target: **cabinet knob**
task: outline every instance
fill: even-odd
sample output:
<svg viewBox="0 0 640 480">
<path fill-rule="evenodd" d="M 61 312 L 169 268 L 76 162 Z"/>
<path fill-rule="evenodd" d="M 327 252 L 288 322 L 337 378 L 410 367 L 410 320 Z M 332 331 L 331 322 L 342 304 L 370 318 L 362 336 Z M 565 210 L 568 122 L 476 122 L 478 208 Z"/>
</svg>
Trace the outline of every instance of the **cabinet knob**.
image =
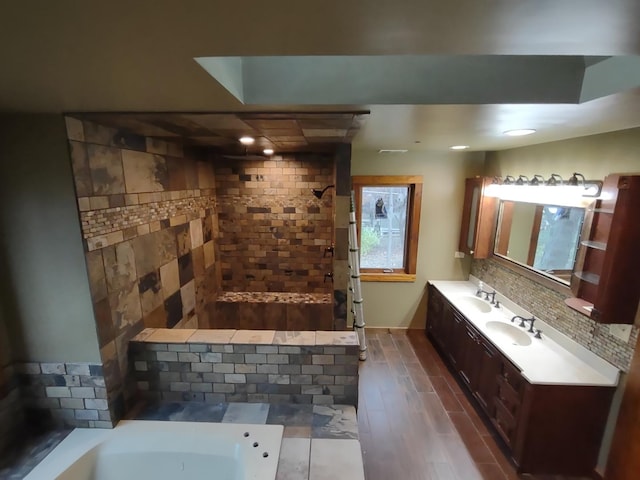
<svg viewBox="0 0 640 480">
<path fill-rule="evenodd" d="M 470 254 L 474 254 L 474 250 L 470 250 Z"/>
</svg>

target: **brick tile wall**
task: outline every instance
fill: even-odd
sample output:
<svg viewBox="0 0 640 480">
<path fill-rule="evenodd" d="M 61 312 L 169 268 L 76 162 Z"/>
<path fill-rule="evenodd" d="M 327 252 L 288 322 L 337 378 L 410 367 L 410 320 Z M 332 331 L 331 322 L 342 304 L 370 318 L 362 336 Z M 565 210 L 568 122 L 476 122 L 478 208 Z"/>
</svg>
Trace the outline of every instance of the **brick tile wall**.
<svg viewBox="0 0 640 480">
<path fill-rule="evenodd" d="M 351 345 L 301 345 L 210 343 L 163 343 L 133 340 L 131 345 L 138 391 L 147 400 L 162 401 L 249 402 L 335 404 L 357 405 L 358 385 L 358 345 L 353 332 L 347 332 L 347 336 L 354 337 Z"/>
<path fill-rule="evenodd" d="M 553 290 L 543 286 L 526 277 L 519 275 L 512 271 L 489 259 L 490 260 L 472 260 L 471 274 L 484 281 L 518 304 L 594 353 L 626 372 L 629 368 L 639 331 L 637 326 L 632 326 L 632 334 L 628 344 L 610 334 L 608 325 L 600 324 L 572 310 L 564 304 L 565 296 Z"/>
<path fill-rule="evenodd" d="M 332 290 L 331 281 L 325 281 L 324 274 L 332 271 L 332 257 L 324 255 L 324 250 L 333 243 L 333 191 L 326 192 L 322 199 L 315 198 L 310 191 L 333 184 L 333 158 L 329 156 L 292 154 L 267 160 L 243 160 L 217 159 L 215 165 L 216 187 L 220 233 L 219 242 L 221 255 L 222 287 L 224 291 L 281 292 L 308 292 L 327 293 Z"/>
<path fill-rule="evenodd" d="M 102 366 L 97 364 L 75 363 L 23 363 L 16 366 L 20 382 L 20 388 L 27 417 L 40 426 L 98 428 L 111 428 L 114 424 L 113 420 L 121 417 L 123 412 L 117 410 L 118 402 L 112 401 L 110 406 Z"/>
</svg>

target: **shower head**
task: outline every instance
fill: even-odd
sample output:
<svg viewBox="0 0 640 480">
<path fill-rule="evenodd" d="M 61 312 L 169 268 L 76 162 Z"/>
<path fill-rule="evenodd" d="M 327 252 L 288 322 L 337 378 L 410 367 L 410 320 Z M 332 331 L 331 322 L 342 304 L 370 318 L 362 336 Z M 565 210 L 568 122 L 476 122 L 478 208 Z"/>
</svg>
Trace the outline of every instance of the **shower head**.
<svg viewBox="0 0 640 480">
<path fill-rule="evenodd" d="M 330 188 L 332 188 L 336 186 L 334 185 L 329 185 L 322 189 L 323 190 L 316 189 L 312 189 L 312 192 L 315 197 L 319 199 L 321 199 L 325 192 Z"/>
</svg>

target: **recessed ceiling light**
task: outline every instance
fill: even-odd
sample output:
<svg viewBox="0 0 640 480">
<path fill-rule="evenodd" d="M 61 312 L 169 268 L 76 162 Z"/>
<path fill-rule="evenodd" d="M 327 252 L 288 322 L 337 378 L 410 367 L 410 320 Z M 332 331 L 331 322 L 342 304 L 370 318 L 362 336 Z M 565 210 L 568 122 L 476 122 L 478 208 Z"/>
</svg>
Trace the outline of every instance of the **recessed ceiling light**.
<svg viewBox="0 0 640 480">
<path fill-rule="evenodd" d="M 381 149 L 377 152 L 380 154 L 401 154 L 406 153 L 409 151 L 406 149 Z"/>
<path fill-rule="evenodd" d="M 264 154 L 267 155 L 273 155 L 274 151 L 273 149 L 269 148 L 265 148 L 263 151 Z"/>
<path fill-rule="evenodd" d="M 254 137 L 244 136 L 239 139 L 239 141 L 244 145 L 252 145 L 255 141 Z"/>
<path fill-rule="evenodd" d="M 534 129 L 513 129 L 515 130 L 511 130 L 503 131 L 504 135 L 511 136 L 524 136 L 532 134 L 536 132 L 536 130 Z"/>
<path fill-rule="evenodd" d="M 469 148 L 471 148 L 467 145 L 456 145 L 449 147 L 451 151 L 452 150 L 465 150 Z"/>
</svg>

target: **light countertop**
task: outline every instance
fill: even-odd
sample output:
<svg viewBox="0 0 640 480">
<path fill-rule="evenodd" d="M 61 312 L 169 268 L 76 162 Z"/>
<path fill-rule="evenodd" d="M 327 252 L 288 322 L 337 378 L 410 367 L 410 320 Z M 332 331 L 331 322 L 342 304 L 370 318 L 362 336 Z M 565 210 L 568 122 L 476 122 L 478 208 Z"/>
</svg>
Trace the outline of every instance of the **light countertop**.
<svg viewBox="0 0 640 480">
<path fill-rule="evenodd" d="M 518 328 L 519 321 L 511 322 L 513 315 L 520 315 L 526 318 L 531 317 L 531 313 L 525 311 L 505 297 L 498 293 L 496 297 L 502 305 L 499 309 L 491 307 L 490 311 L 484 313 L 473 304 L 479 302 L 490 303 L 475 296 L 477 285 L 473 278 L 469 281 L 430 281 L 445 297 L 453 305 L 514 364 L 522 371 L 522 375 L 532 384 L 546 384 L 586 386 L 616 386 L 618 382 L 619 370 L 615 367 L 542 321 L 536 318 L 535 327 L 542 329 L 542 338 L 538 339 L 528 332 L 528 328 Z M 525 346 L 518 345 L 494 330 L 487 329 L 487 323 L 491 321 L 497 321 L 516 327 L 530 337 L 531 343 Z M 495 290 L 485 283 L 482 290 L 489 291 Z M 475 299 L 469 302 L 469 296 Z"/>
</svg>

